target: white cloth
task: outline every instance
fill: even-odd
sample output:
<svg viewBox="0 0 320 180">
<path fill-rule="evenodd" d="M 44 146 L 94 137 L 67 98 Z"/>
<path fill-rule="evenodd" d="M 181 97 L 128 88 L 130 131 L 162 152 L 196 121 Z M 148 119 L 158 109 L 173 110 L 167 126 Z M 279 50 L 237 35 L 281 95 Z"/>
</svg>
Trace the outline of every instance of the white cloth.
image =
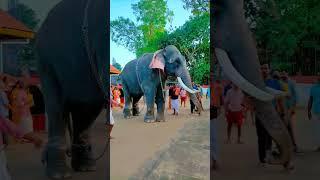
<svg viewBox="0 0 320 180">
<path fill-rule="evenodd" d="M 172 99 L 171 103 L 173 110 L 174 108 L 177 113 L 179 110 L 179 100 L 177 99 Z"/>
<path fill-rule="evenodd" d="M 243 109 L 242 104 L 244 100 L 244 95 L 242 91 L 240 89 L 236 90 L 233 88 L 231 88 L 227 93 L 226 97 L 225 98 L 225 103 L 228 104 L 228 109 L 233 112 L 241 111 Z"/>
<path fill-rule="evenodd" d="M 3 147 L 0 147 L 0 180 L 11 180 L 11 178 L 9 174 L 7 166 L 7 162 L 5 154 L 5 150 L 4 152 Z"/>
<path fill-rule="evenodd" d="M 19 125 L 19 127 L 23 129 L 24 131 L 30 133 L 28 132 L 33 132 L 33 121 L 32 116 L 27 117 L 26 119 L 22 119 Z"/>
<path fill-rule="evenodd" d="M 110 109 L 110 125 L 114 125 L 115 122 L 114 119 L 111 108 Z"/>
</svg>

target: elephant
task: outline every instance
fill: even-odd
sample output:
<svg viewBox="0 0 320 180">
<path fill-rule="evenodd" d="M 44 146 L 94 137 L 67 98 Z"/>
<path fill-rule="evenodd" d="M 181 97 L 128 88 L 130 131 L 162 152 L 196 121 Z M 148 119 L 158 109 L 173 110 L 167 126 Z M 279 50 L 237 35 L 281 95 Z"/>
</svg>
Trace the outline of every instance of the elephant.
<svg viewBox="0 0 320 180">
<path fill-rule="evenodd" d="M 184 57 L 174 45 L 169 45 L 164 48 L 153 53 L 147 53 L 140 57 L 127 63 L 120 74 L 125 97 L 125 106 L 123 112 L 125 118 L 128 118 L 132 116 L 137 116 L 140 114 L 138 104 L 138 102 L 143 95 L 147 106 L 147 111 L 144 117 L 144 121 L 148 123 L 158 121 L 165 121 L 164 113 L 165 105 L 165 94 L 163 93 L 165 82 L 168 76 L 178 77 L 177 78 L 180 84 L 190 95 L 191 100 L 193 101 L 199 110 L 199 114 L 203 109 L 196 96 L 197 91 L 193 90 L 192 85 L 191 78 L 186 65 L 186 61 Z M 157 106 L 157 114 L 155 118 L 154 114 L 154 106 L 155 102 Z"/>
<path fill-rule="evenodd" d="M 38 31 L 36 37 L 36 53 L 38 61 L 38 69 L 41 81 L 41 86 L 43 90 L 48 120 L 48 141 L 43 156 L 46 166 L 46 174 L 49 178 L 56 179 L 72 178 L 71 168 L 67 166 L 66 157 L 66 129 L 72 116 L 72 130 L 71 165 L 73 170 L 84 172 L 97 170 L 90 138 L 90 130 L 95 120 L 105 106 L 108 101 L 109 95 L 109 70 L 108 55 L 109 49 L 107 29 L 108 20 L 108 2 L 105 0 L 63 0 L 52 9 Z"/>
<path fill-rule="evenodd" d="M 214 5 L 216 9 L 215 13 L 213 14 L 214 26 L 216 30 L 213 37 L 213 41 L 215 50 L 215 55 L 226 76 L 235 84 L 248 94 L 253 97 L 253 104 L 256 109 L 256 116 L 278 146 L 280 153 L 279 158 L 271 158 L 268 163 L 275 164 L 284 165 L 285 168 L 293 168 L 292 160 L 293 156 L 293 146 L 285 122 L 280 117 L 272 104 L 273 99 L 279 96 L 283 96 L 283 93 L 267 87 L 263 80 L 260 69 L 260 65 L 256 46 L 248 24 L 244 15 L 243 0 L 216 0 Z"/>
</svg>

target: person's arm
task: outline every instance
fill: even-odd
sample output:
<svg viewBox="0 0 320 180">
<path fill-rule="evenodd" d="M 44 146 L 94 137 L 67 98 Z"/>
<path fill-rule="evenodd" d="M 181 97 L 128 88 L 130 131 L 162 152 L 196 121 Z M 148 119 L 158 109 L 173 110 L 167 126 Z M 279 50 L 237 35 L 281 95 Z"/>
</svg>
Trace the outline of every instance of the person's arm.
<svg viewBox="0 0 320 180">
<path fill-rule="evenodd" d="M 24 130 L 17 126 L 12 122 L 11 121 L 6 119 L 2 117 L 0 117 L 0 127 L 1 131 L 15 137 L 20 139 L 23 138 L 28 140 L 34 143 L 36 147 L 40 148 L 43 142 L 42 139 L 35 135 L 31 132 L 27 133 L 28 132 L 24 132 Z"/>
</svg>

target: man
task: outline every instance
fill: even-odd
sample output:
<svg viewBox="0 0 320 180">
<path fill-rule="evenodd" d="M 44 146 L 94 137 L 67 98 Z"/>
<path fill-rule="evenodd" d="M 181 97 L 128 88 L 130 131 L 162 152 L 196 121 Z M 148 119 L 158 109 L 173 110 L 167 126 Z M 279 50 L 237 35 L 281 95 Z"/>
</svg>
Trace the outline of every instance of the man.
<svg viewBox="0 0 320 180">
<path fill-rule="evenodd" d="M 285 112 L 285 116 L 288 120 L 288 130 L 292 140 L 294 147 L 294 152 L 297 153 L 301 153 L 297 145 L 296 140 L 295 123 L 295 115 L 297 100 L 296 86 L 294 82 L 293 81 L 289 79 L 288 73 L 286 71 L 282 71 L 280 74 L 280 75 L 282 86 L 283 91 L 287 92 L 288 95 L 285 98 L 284 102 Z"/>
<path fill-rule="evenodd" d="M 174 110 L 173 116 L 174 115 L 178 115 L 179 111 L 179 99 L 180 91 L 179 86 L 178 88 L 175 84 L 173 87 L 171 98 L 172 109 Z"/>
<path fill-rule="evenodd" d="M 310 94 L 308 105 L 308 116 L 309 120 L 314 120 L 316 124 L 315 126 L 317 134 L 315 135 L 317 142 L 317 146 L 316 151 L 320 152 L 320 76 L 318 76 L 317 83 L 311 87 Z"/>
<path fill-rule="evenodd" d="M 220 80 L 216 80 L 214 85 L 213 86 L 213 92 L 212 103 L 215 108 L 219 111 L 222 104 L 222 98 L 223 92 L 223 88 Z"/>
<path fill-rule="evenodd" d="M 237 143 L 240 144 L 244 144 L 241 140 L 241 131 L 243 120 L 243 115 L 244 105 L 243 107 L 244 101 L 244 95 L 242 91 L 239 87 L 234 84 L 233 84 L 231 89 L 227 92 L 227 94 L 225 98 L 225 108 L 227 121 L 228 125 L 227 130 L 228 140 L 227 138 L 227 143 L 231 143 L 231 132 L 233 123 L 237 124 L 238 132 L 238 138 Z"/>
</svg>

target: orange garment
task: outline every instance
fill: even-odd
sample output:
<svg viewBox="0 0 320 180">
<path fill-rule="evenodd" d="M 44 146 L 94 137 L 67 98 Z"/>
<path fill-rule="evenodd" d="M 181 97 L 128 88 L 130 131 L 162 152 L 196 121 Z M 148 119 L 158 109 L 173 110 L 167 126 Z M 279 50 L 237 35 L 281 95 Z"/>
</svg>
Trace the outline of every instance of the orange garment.
<svg viewBox="0 0 320 180">
<path fill-rule="evenodd" d="M 11 103 L 12 117 L 12 121 L 17 124 L 18 124 L 22 121 L 20 120 L 26 119 L 26 118 L 31 116 L 30 107 L 31 107 L 33 103 L 33 99 L 31 94 L 29 92 L 29 94 L 23 89 L 14 89 L 11 95 L 11 99 L 10 97 Z"/>
<path fill-rule="evenodd" d="M 114 100 L 115 100 L 119 99 L 121 94 L 119 90 L 114 90 L 113 93 Z"/>
</svg>

